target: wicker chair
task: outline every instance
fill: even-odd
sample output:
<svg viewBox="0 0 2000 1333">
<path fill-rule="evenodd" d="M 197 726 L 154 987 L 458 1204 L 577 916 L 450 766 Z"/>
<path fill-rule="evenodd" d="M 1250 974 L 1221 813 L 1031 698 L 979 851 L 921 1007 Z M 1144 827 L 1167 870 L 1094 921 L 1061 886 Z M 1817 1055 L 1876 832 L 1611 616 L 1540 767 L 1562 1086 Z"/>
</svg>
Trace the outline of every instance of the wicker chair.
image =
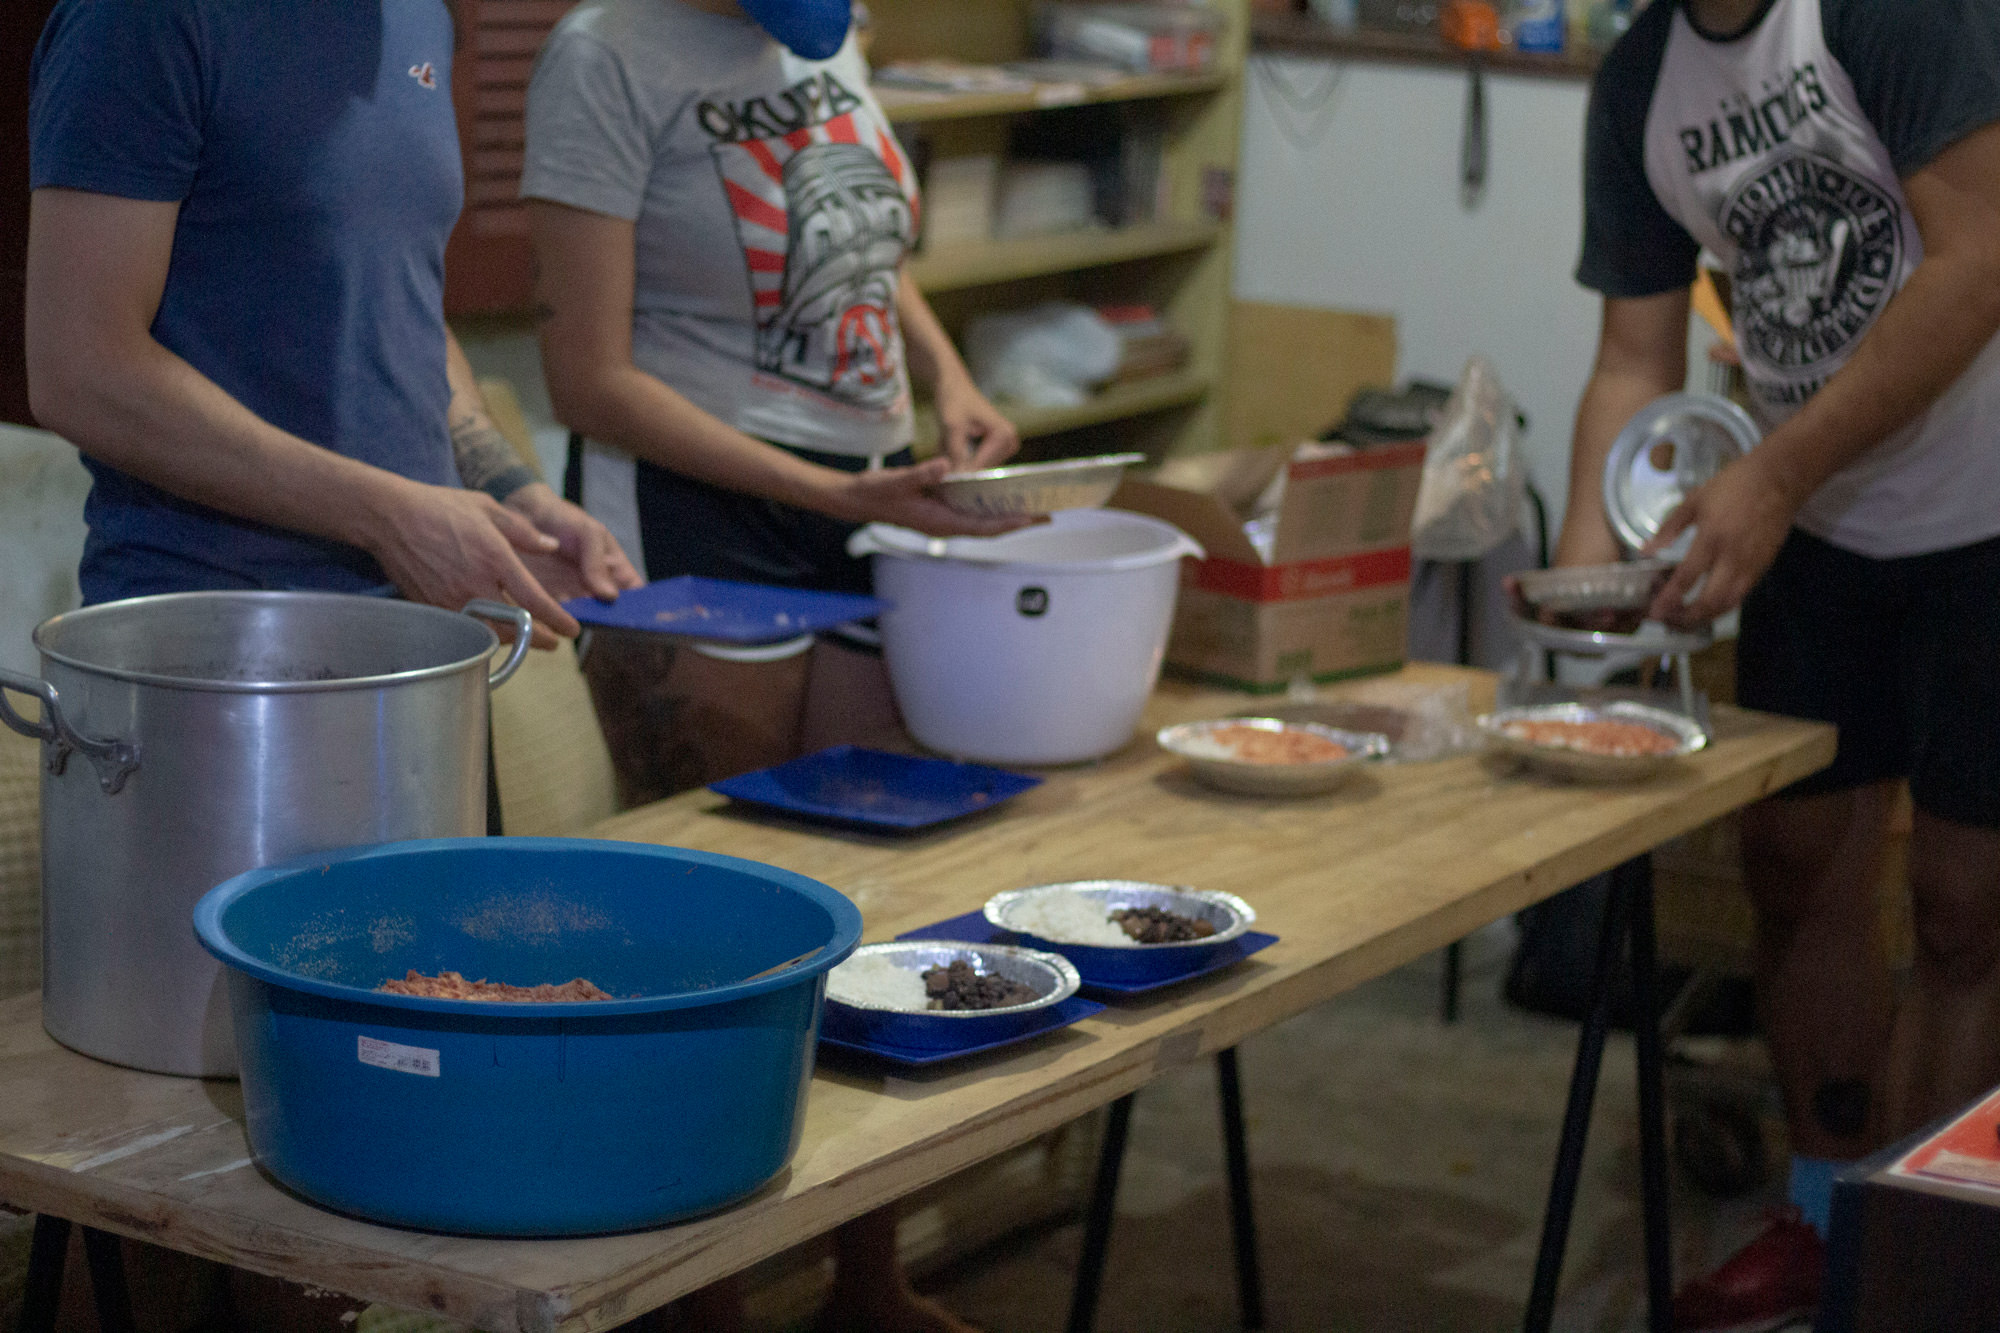
<svg viewBox="0 0 2000 1333">
<path fill-rule="evenodd" d="M 40 983 L 40 904 L 39 743 L 0 728 L 0 999 L 37 989 Z"/>
</svg>

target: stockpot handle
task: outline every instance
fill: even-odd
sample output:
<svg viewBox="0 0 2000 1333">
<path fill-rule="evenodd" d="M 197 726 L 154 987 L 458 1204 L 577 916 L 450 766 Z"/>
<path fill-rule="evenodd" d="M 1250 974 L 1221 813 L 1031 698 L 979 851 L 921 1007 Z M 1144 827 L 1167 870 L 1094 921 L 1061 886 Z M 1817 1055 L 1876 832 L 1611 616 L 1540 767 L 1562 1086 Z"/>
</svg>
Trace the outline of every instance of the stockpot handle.
<svg viewBox="0 0 2000 1333">
<path fill-rule="evenodd" d="M 139 765 L 139 747 L 123 740 L 90 738 L 74 730 L 63 713 L 56 688 L 46 681 L 0 668 L 0 721 L 19 734 L 42 741 L 47 750 L 46 763 L 49 773 L 61 775 L 72 751 L 84 754 L 96 770 L 105 795 L 117 795 Z M 38 724 L 27 721 L 5 701 L 6 689 L 37 697 L 42 704 L 43 720 Z"/>
<path fill-rule="evenodd" d="M 489 690 L 496 689 L 507 682 L 519 669 L 531 646 L 533 622 L 529 613 L 522 608 L 486 599 L 473 599 L 462 608 L 463 615 L 509 624 L 514 628 L 514 640 L 508 658 L 488 678 Z"/>
</svg>

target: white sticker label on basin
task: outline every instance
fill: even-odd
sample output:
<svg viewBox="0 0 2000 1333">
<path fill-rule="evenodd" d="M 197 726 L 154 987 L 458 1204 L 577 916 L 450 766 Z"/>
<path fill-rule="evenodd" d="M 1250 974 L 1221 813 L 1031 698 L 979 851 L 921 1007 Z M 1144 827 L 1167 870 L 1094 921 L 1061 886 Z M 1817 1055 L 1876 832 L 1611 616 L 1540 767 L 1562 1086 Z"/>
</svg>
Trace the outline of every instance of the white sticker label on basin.
<svg viewBox="0 0 2000 1333">
<path fill-rule="evenodd" d="M 436 1078 L 441 1075 L 439 1050 L 403 1045 L 365 1036 L 358 1036 L 358 1058 L 361 1063 L 385 1069 Z"/>
</svg>

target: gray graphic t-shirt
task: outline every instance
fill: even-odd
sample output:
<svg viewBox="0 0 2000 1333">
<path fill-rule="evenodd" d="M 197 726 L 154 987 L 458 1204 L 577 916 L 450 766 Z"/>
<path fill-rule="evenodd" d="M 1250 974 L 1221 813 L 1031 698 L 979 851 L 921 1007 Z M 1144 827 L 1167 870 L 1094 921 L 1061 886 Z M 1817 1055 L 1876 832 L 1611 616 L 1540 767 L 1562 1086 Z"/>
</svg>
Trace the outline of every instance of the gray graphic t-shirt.
<svg viewBox="0 0 2000 1333">
<path fill-rule="evenodd" d="M 915 237 L 916 175 L 868 90 L 866 67 L 852 41 L 828 62 L 800 61 L 747 20 L 710 14 L 670 0 L 585 0 L 560 21 L 537 59 L 529 91 L 523 194 L 636 222 L 633 361 L 715 416 L 761 439 L 832 453 L 873 456 L 896 451 L 911 435 L 910 393 L 895 305 L 899 266 Z"/>
<path fill-rule="evenodd" d="M 1585 237 L 1578 279 L 1611 297 L 1638 297 L 1688 284 L 1700 246 L 1716 254 L 1733 274 L 1733 321 L 1757 413 L 1768 429 L 1789 418 L 1841 368 L 1924 255 L 1900 182 L 1962 136 L 2000 118 L 2000 0 L 1772 0 L 1749 31 L 1729 39 L 1699 32 L 1680 0 L 1657 0 L 1605 61 L 1594 88 L 1587 135 Z M 1950 548 L 2000 535 L 2000 337 L 1927 412 L 1831 479 L 1801 511 L 1800 526 L 1837 545 L 1878 559 Z"/>
</svg>

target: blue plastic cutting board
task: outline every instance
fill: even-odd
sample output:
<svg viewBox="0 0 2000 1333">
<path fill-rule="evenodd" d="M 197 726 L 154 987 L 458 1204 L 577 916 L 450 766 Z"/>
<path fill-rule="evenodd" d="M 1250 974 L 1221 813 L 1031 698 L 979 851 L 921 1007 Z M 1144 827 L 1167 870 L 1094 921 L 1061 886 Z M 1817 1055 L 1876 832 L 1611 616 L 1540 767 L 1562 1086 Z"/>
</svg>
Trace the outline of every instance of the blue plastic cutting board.
<svg viewBox="0 0 2000 1333">
<path fill-rule="evenodd" d="M 590 598 L 573 598 L 562 605 L 582 623 L 733 643 L 769 643 L 846 623 L 873 618 L 886 609 L 886 603 L 874 597 L 735 582 L 692 576 L 657 581 L 625 593 L 609 604 Z"/>
<path fill-rule="evenodd" d="M 1041 784 L 1042 779 L 987 766 L 903 755 L 851 746 L 838 746 L 782 764 L 710 784 L 710 790 L 733 799 L 813 818 L 891 830 L 918 829 L 985 810 Z"/>
<path fill-rule="evenodd" d="M 1246 931 L 1227 948 L 1184 970 L 1149 981 L 1114 982 L 1083 978 L 1082 990 L 1091 994 L 1113 996 L 1138 995 L 1218 972 L 1278 942 L 1279 936 L 1257 931 Z M 944 920 L 900 934 L 897 940 L 933 939 L 983 943 L 1011 944 L 1021 942 L 1019 935 L 996 928 L 978 911 Z"/>
<path fill-rule="evenodd" d="M 823 1029 L 818 1040 L 821 1047 L 853 1054 L 865 1055 L 904 1066 L 919 1067 L 1006 1047 L 1067 1026 L 1104 1010 L 1105 1005 L 1077 996 L 1073 996 L 1040 1012 L 1043 1016 L 1032 1026 L 1003 1037 L 944 1048 L 905 1047 L 884 1042 L 829 1036 Z"/>
</svg>

